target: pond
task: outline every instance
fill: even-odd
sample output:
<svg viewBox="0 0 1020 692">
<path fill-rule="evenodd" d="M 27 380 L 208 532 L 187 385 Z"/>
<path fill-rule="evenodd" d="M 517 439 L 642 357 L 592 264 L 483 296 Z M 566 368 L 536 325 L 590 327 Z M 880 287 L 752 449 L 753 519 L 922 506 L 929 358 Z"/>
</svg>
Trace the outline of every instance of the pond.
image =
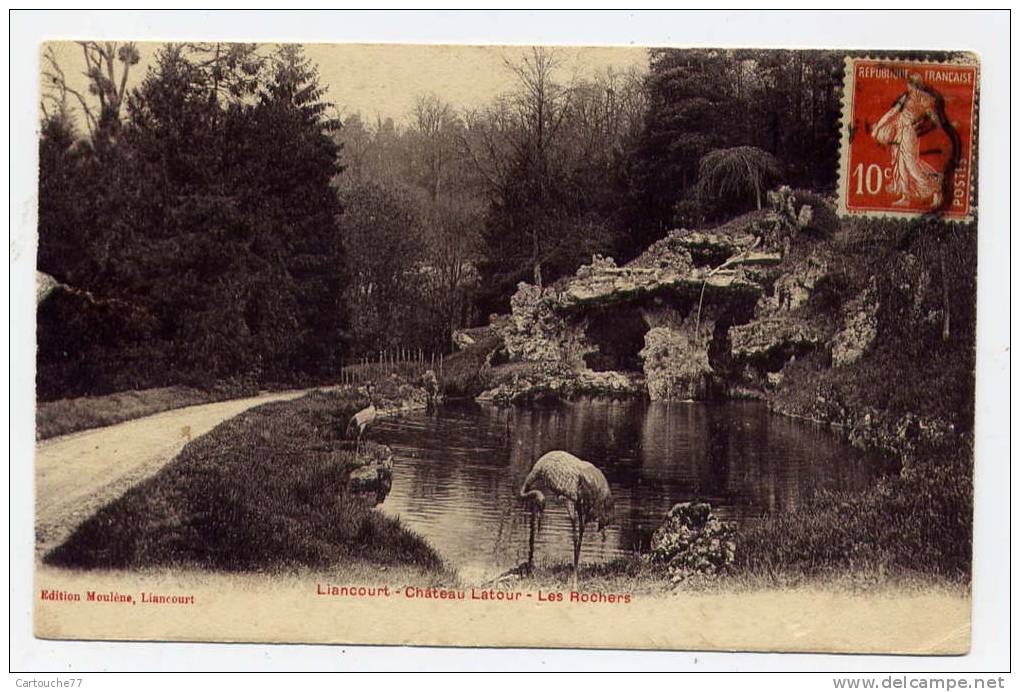
<svg viewBox="0 0 1020 692">
<path fill-rule="evenodd" d="M 772 414 L 759 402 L 663 403 L 634 400 L 586 399 L 553 406 L 507 409 L 471 403 L 447 404 L 431 414 L 417 412 L 379 421 L 368 435 L 394 450 L 393 489 L 378 508 L 427 540 L 451 565 L 463 573 L 485 578 L 523 561 L 527 555 L 528 513 L 515 495 L 535 460 L 548 451 L 561 448 L 593 463 L 605 473 L 614 494 L 617 521 L 602 538 L 593 528 L 584 539 L 582 563 L 602 562 L 648 548 L 652 534 L 674 503 L 696 499 L 708 501 L 721 518 L 746 525 L 767 513 L 790 511 L 806 502 L 818 489 L 849 490 L 864 488 L 887 469 L 884 461 L 859 453 L 825 427 Z M 568 563 L 571 557 L 570 523 L 563 503 L 550 497 L 536 545 L 536 563 Z"/>
</svg>

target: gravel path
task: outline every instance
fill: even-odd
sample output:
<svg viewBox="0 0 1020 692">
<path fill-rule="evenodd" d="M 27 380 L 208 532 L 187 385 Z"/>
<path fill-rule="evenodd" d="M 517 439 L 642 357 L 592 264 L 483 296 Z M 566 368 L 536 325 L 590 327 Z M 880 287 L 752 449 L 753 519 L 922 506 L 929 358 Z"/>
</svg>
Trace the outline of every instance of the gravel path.
<svg viewBox="0 0 1020 692">
<path fill-rule="evenodd" d="M 120 496 L 130 487 L 151 476 L 177 455 L 188 441 L 204 434 L 220 423 L 260 404 L 300 397 L 310 389 L 259 395 L 254 397 L 193 406 L 169 411 L 103 428 L 78 432 L 38 442 L 36 446 L 36 554 L 38 558 L 67 539 L 76 527 L 101 507 Z"/>
</svg>

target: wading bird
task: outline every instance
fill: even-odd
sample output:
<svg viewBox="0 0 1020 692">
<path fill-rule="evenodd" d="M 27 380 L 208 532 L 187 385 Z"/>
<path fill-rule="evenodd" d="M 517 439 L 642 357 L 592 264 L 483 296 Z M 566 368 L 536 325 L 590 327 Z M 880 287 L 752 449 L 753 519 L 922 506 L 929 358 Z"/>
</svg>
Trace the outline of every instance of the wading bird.
<svg viewBox="0 0 1020 692">
<path fill-rule="evenodd" d="M 360 455 L 360 449 L 363 435 L 370 426 L 374 423 L 378 416 L 378 411 L 375 405 L 373 396 L 374 390 L 374 386 L 370 381 L 365 387 L 369 400 L 369 405 L 365 408 L 357 412 L 351 419 L 347 427 L 345 435 L 349 439 L 355 428 L 357 429 L 356 453 Z"/>
<path fill-rule="evenodd" d="M 614 520 L 614 504 L 609 484 L 602 472 L 592 464 L 564 451 L 555 450 L 545 454 L 537 460 L 520 489 L 519 496 L 531 504 L 531 517 L 527 568 L 529 572 L 533 566 L 534 545 L 536 530 L 536 517 L 540 527 L 541 515 L 544 510 L 545 497 L 539 487 L 565 500 L 572 527 L 573 553 L 573 587 L 577 589 L 578 567 L 585 526 L 594 519 L 600 532 Z"/>
</svg>

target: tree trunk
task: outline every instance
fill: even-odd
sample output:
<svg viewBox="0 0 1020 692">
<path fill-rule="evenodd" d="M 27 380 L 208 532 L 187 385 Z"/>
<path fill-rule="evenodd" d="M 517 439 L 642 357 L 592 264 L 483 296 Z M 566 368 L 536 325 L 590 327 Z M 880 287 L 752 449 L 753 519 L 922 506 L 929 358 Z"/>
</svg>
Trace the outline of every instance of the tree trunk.
<svg viewBox="0 0 1020 692">
<path fill-rule="evenodd" d="M 950 294 L 944 253 L 940 255 L 940 261 L 942 278 L 943 296 L 943 319 L 942 340 L 947 343 L 950 339 Z"/>
<path fill-rule="evenodd" d="M 540 251 L 538 229 L 533 228 L 531 232 L 532 240 L 532 252 L 533 274 L 534 283 L 537 287 L 542 288 L 542 279 L 541 268 Z"/>
</svg>

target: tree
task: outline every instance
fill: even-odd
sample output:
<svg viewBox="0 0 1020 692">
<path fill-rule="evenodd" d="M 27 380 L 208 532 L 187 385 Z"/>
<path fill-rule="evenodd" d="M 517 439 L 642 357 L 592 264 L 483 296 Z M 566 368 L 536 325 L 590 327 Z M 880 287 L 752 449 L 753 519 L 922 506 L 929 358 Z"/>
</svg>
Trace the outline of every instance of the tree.
<svg viewBox="0 0 1020 692">
<path fill-rule="evenodd" d="M 613 169 L 625 146 L 625 123 L 632 123 L 633 112 L 620 107 L 641 99 L 617 100 L 611 79 L 562 85 L 558 80 L 559 57 L 553 50 L 536 48 L 527 53 L 519 63 L 507 63 L 518 84 L 512 92 L 500 96 L 490 107 L 467 114 L 462 146 L 485 185 L 488 206 L 484 234 L 485 261 L 479 266 L 483 278 L 479 304 L 483 314 L 505 310 L 518 282 L 527 280 L 540 285 L 573 271 L 593 254 L 612 248 L 611 201 L 613 187 L 620 182 Z"/>
<path fill-rule="evenodd" d="M 243 102 L 259 90 L 267 60 L 259 51 L 258 44 L 228 43 L 188 43 L 183 45 L 191 64 L 197 69 L 205 73 L 206 91 L 211 102 L 218 105 L 222 102 L 233 103 Z"/>
<path fill-rule="evenodd" d="M 72 87 L 59 61 L 52 45 L 48 46 L 43 53 L 43 78 L 46 88 L 43 95 L 44 105 L 47 101 L 64 111 L 67 107 L 68 95 L 76 99 L 86 121 L 89 132 L 94 141 L 115 136 L 119 129 L 122 106 L 126 100 L 128 78 L 131 68 L 139 63 L 140 55 L 135 43 L 81 41 L 77 43 L 81 48 L 86 67 L 84 74 L 88 80 L 88 91 L 92 98 L 88 98 L 80 91 Z"/>
<path fill-rule="evenodd" d="M 632 187 L 627 203 L 626 222 L 631 230 L 626 255 L 635 255 L 653 240 L 663 235 L 672 225 L 675 205 L 687 196 L 697 180 L 699 160 L 710 150 L 726 144 L 725 133 L 735 125 L 730 66 L 723 51 L 699 49 L 690 50 L 652 49 L 650 53 L 650 72 L 646 80 L 648 107 L 644 130 L 629 164 Z"/>
<path fill-rule="evenodd" d="M 646 107 L 646 102 L 641 73 L 633 68 L 623 73 L 610 68 L 588 80 L 580 80 L 574 83 L 571 110 L 565 123 L 564 150 L 559 156 L 569 162 L 572 189 L 578 197 L 576 204 L 579 213 L 605 227 L 607 238 L 616 254 L 627 237 L 624 208 L 620 201 L 627 196 L 630 185 L 626 164 L 641 135 Z"/>
<path fill-rule="evenodd" d="M 300 361 L 290 367 L 306 372 L 331 373 L 339 366 L 344 334 L 343 296 L 344 272 L 343 245 L 335 222 L 342 209 L 331 183 L 340 167 L 340 150 L 335 135 L 340 126 L 320 84 L 317 69 L 304 55 L 300 45 L 283 45 L 270 56 L 271 75 L 259 92 L 257 103 L 246 110 L 240 131 L 230 137 L 246 144 L 239 161 L 244 176 L 235 182 L 242 190 L 242 205 L 257 211 L 259 222 L 278 244 L 284 271 L 295 283 L 299 311 L 298 352 Z"/>
<path fill-rule="evenodd" d="M 740 146 L 724 149 L 716 149 L 705 154 L 699 162 L 699 176 L 696 186 L 696 193 L 704 208 L 711 207 L 742 211 L 740 207 L 750 196 L 758 210 L 762 209 L 763 194 L 780 178 L 780 165 L 775 156 L 756 147 Z"/>
<path fill-rule="evenodd" d="M 504 65 L 517 76 L 519 90 L 510 97 L 519 124 L 518 138 L 514 145 L 519 153 L 519 160 L 513 170 L 523 177 L 527 178 L 533 183 L 522 186 L 538 210 L 549 206 L 553 173 L 550 168 L 550 155 L 569 108 L 571 92 L 556 82 L 553 73 L 562 63 L 553 49 L 535 47 L 517 63 L 506 60 Z M 525 228 L 531 242 L 531 260 L 535 285 L 542 285 L 541 267 L 544 259 L 542 249 L 544 236 L 550 235 L 548 226 L 535 217 Z"/>
<path fill-rule="evenodd" d="M 783 162 L 788 184 L 819 190 L 832 187 L 838 162 L 838 127 L 842 93 L 843 53 L 832 51 L 777 51 L 755 50 L 734 52 L 733 57 L 742 64 L 742 90 L 738 95 L 742 112 L 743 135 L 732 143 L 755 145 L 770 152 Z"/>
<path fill-rule="evenodd" d="M 370 156 L 374 143 L 373 133 L 366 127 L 359 114 L 355 113 L 347 118 L 335 134 L 337 144 L 345 154 L 346 164 L 343 171 L 338 171 L 337 178 L 333 181 L 336 187 L 342 186 L 346 180 L 353 180 L 359 183 L 366 180 L 372 176 Z"/>
<path fill-rule="evenodd" d="M 420 184 L 427 192 L 432 203 L 437 203 L 458 156 L 456 133 L 459 123 L 452 106 L 439 100 L 435 95 L 422 95 L 417 99 L 413 114 L 412 129 L 416 153 L 417 175 Z"/>
<path fill-rule="evenodd" d="M 271 371 L 283 369 L 296 345 L 289 337 L 298 327 L 295 286 L 281 265 L 282 251 L 265 225 L 267 217 L 246 203 L 252 187 L 259 188 L 264 177 L 243 147 L 252 118 L 254 91 L 221 100 L 216 83 L 226 77 L 218 68 L 201 62 L 205 49 L 194 44 L 166 44 L 158 50 L 153 66 L 129 101 L 129 113 L 122 144 L 130 150 L 133 175 L 125 189 L 131 222 L 118 249 L 121 258 L 108 290 L 128 287 L 159 316 L 172 369 L 185 380 L 198 384 L 265 367 Z M 276 319 L 262 323 L 259 318 L 272 310 Z M 272 282 L 276 291 L 265 290 L 263 282 Z M 265 194 L 262 203 L 269 206 L 273 196 Z"/>
<path fill-rule="evenodd" d="M 206 386 L 222 378 L 260 372 L 280 382 L 335 372 L 346 333 L 343 312 L 344 260 L 335 220 L 341 209 L 330 183 L 339 170 L 335 126 L 314 68 L 296 46 L 261 55 L 254 47 L 223 44 L 166 44 L 159 48 L 143 81 L 126 99 L 126 115 L 115 136 L 102 141 L 102 147 L 73 141 L 72 129 L 57 114 L 47 120 L 41 145 L 40 268 L 92 294 L 97 304 L 121 306 L 79 314 L 66 305 L 40 312 L 40 376 L 48 378 L 39 391 L 92 394 L 123 388 L 182 382 Z M 57 361 L 70 351 L 73 361 Z"/>
<path fill-rule="evenodd" d="M 428 207 L 423 222 L 422 235 L 424 250 L 423 276 L 429 312 L 428 350 L 445 350 L 450 342 L 453 330 L 470 322 L 473 297 L 478 285 L 476 262 L 481 252 L 480 230 L 483 224 L 484 208 L 480 201 L 469 197 L 452 195 Z"/>
<path fill-rule="evenodd" d="M 356 353 L 371 354 L 377 350 L 406 345 L 417 324 L 412 318 L 420 296 L 421 287 L 415 270 L 422 258 L 423 250 L 419 230 L 420 220 L 414 204 L 409 197 L 370 182 L 345 189 L 345 210 L 339 219 L 348 276 L 347 297 Z"/>
<path fill-rule="evenodd" d="M 87 209 L 88 201 L 81 193 L 80 179 L 83 159 L 74 127 L 66 111 L 57 111 L 45 116 L 42 123 L 39 151 L 39 233 L 38 266 L 44 267 L 59 280 L 73 285 L 88 273 L 85 233 L 88 227 L 83 223 L 83 212 Z"/>
</svg>

